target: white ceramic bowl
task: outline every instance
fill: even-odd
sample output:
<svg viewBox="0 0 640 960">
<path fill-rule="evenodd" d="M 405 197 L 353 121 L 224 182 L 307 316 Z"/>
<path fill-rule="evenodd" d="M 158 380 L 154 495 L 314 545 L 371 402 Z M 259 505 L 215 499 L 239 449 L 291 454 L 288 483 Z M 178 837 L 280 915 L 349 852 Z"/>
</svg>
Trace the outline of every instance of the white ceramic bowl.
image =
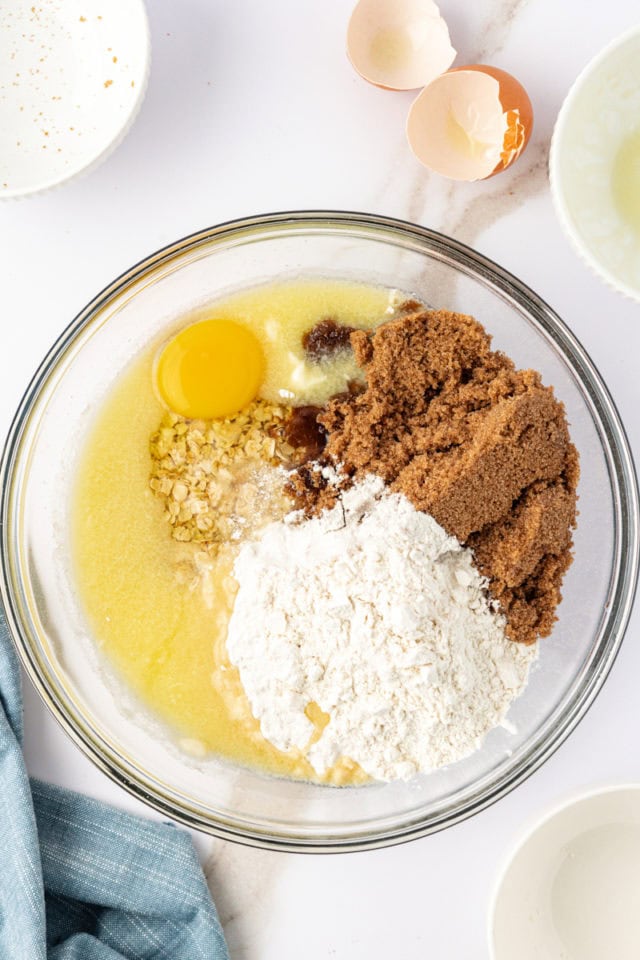
<svg viewBox="0 0 640 960">
<path fill-rule="evenodd" d="M 0 60 L 0 198 L 13 198 L 45 190 L 61 184 L 100 162 L 120 143 L 133 122 L 145 93 L 149 69 L 150 45 L 148 24 L 143 0 L 108 0 L 100 4 L 76 0 L 8 0 L 0 5 L 0 33 L 3 51 Z"/>
<path fill-rule="evenodd" d="M 597 789 L 564 803 L 550 812 L 521 838 L 501 872 L 489 914 L 489 949 L 491 960 L 629 960 L 637 960 L 640 948 L 640 783 Z"/>
<path fill-rule="evenodd" d="M 635 202 L 625 203 L 623 213 L 619 194 L 615 193 L 616 171 L 620 171 L 621 149 L 630 145 L 629 137 L 637 140 L 636 175 L 640 165 L 640 25 L 617 38 L 589 63 L 575 81 L 560 110 L 552 139 L 549 165 L 552 197 L 561 223 L 577 251 L 595 273 L 617 290 L 640 301 L 640 182 L 634 183 Z"/>
</svg>

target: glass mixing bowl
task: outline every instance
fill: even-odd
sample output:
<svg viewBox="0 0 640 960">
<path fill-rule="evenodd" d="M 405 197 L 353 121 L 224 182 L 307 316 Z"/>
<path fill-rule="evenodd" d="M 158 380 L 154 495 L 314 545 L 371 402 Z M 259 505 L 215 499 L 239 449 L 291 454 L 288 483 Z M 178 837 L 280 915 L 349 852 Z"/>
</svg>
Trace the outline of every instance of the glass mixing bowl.
<svg viewBox="0 0 640 960">
<path fill-rule="evenodd" d="M 131 269 L 95 298 L 70 325 L 41 364 L 15 416 L 2 462 L 2 594 L 11 631 L 25 668 L 49 708 L 80 747 L 114 781 L 161 812 L 192 827 L 230 839 L 288 850 L 323 851 L 353 850 L 404 841 L 448 826 L 494 802 L 536 769 L 564 739 L 590 706 L 614 661 L 631 608 L 638 559 L 637 490 L 630 451 L 614 405 L 589 357 L 551 309 L 523 284 L 490 261 L 450 238 L 407 223 L 362 214 L 298 212 L 242 220 L 203 231 L 165 248 Z M 543 642 L 526 691 L 509 712 L 510 727 L 492 731 L 479 751 L 460 763 L 411 781 L 341 789 L 285 780 L 214 758 L 198 761 L 179 752 L 169 734 L 119 683 L 93 642 L 74 584 L 70 559 L 69 509 L 76 460 L 93 417 L 128 361 L 181 316 L 239 288 L 303 275 L 364 281 L 402 289 L 432 305 L 474 314 L 518 365 L 537 368 L 565 404 L 581 459 L 580 514 L 575 540 L 575 560 L 566 579 L 555 633 Z"/>
</svg>

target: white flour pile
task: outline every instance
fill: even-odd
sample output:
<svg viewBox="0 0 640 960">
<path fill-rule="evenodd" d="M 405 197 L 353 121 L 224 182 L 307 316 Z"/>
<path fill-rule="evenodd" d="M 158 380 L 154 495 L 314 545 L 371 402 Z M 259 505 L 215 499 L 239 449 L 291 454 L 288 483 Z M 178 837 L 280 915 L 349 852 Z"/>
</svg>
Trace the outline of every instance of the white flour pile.
<svg viewBox="0 0 640 960">
<path fill-rule="evenodd" d="M 426 514 L 417 511 L 403 495 L 387 493 L 381 480 L 370 476 L 345 493 L 340 504 L 313 520 L 270 523 L 259 541 L 242 546 L 233 570 L 239 586 L 227 639 L 229 658 L 237 666 L 254 715 L 259 719 L 263 736 L 281 750 L 302 749 L 318 774 L 322 774 L 342 755 L 357 761 L 367 774 L 379 780 L 403 779 L 457 761 L 476 749 L 489 730 L 501 723 L 511 702 L 524 689 L 535 649 L 509 641 L 504 634 L 505 619 L 491 608 L 471 553 Z M 331 717 L 320 737 L 304 710 L 314 701 Z"/>
</svg>

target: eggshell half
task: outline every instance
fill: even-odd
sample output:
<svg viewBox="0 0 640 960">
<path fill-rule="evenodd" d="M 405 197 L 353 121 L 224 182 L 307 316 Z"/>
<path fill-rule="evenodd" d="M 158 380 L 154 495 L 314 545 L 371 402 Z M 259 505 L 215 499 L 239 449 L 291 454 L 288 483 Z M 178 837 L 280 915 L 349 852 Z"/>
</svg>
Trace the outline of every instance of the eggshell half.
<svg viewBox="0 0 640 960">
<path fill-rule="evenodd" d="M 476 64 L 454 69 L 450 72 L 458 70 L 470 70 L 484 73 L 495 78 L 499 84 L 499 95 L 502 108 L 507 117 L 508 130 L 503 145 L 503 150 L 500 163 L 492 175 L 505 169 L 519 157 L 526 147 L 532 133 L 534 120 L 532 103 L 524 87 L 514 76 L 506 71 L 484 64 Z"/>
<path fill-rule="evenodd" d="M 353 66 L 362 77 L 373 84 L 387 89 L 400 90 L 416 89 L 429 83 L 450 66 L 457 53 L 451 45 L 448 28 L 434 0 L 359 0 L 352 14 L 347 31 L 347 52 Z"/>
<path fill-rule="evenodd" d="M 411 107 L 407 123 L 407 134 L 410 146 L 419 161 L 436 172 L 453 179 L 469 181 L 485 179 L 505 169 L 520 155 L 529 139 L 533 124 L 533 112 L 529 98 L 521 84 L 505 71 L 482 65 L 471 65 L 450 70 L 433 81 L 419 94 Z"/>
</svg>

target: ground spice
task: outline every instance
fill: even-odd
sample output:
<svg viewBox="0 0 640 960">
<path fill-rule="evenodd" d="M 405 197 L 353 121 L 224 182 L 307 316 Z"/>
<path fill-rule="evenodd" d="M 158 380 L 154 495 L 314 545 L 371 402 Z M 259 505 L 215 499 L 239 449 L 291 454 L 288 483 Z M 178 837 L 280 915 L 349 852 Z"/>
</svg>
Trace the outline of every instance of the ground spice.
<svg viewBox="0 0 640 960">
<path fill-rule="evenodd" d="M 389 321 L 372 332 L 354 331 L 350 343 L 366 377 L 366 389 L 358 395 L 335 398 L 317 419 L 328 433 L 323 462 L 340 465 L 350 480 L 375 473 L 473 550 L 479 567 L 508 618 L 508 634 L 514 639 L 528 643 L 551 632 L 563 576 L 571 561 L 572 530 L 575 525 L 578 455 L 570 440 L 564 408 L 534 370 L 518 370 L 507 356 L 491 349 L 491 339 L 479 322 L 467 315 L 420 308 Z M 335 503 L 337 493 L 314 464 L 305 464 L 294 473 L 287 488 L 310 516 Z"/>
<path fill-rule="evenodd" d="M 326 443 L 326 431 L 318 421 L 318 416 L 322 412 L 322 408 L 310 404 L 292 408 L 284 424 L 284 437 L 288 444 L 295 449 L 301 451 L 301 459 L 305 461 L 317 459 L 322 452 Z"/>
<path fill-rule="evenodd" d="M 316 363 L 331 359 L 335 354 L 350 348 L 350 335 L 355 328 L 340 324 L 333 318 L 329 317 L 321 320 L 312 328 L 303 335 L 302 344 L 308 359 Z"/>
</svg>

